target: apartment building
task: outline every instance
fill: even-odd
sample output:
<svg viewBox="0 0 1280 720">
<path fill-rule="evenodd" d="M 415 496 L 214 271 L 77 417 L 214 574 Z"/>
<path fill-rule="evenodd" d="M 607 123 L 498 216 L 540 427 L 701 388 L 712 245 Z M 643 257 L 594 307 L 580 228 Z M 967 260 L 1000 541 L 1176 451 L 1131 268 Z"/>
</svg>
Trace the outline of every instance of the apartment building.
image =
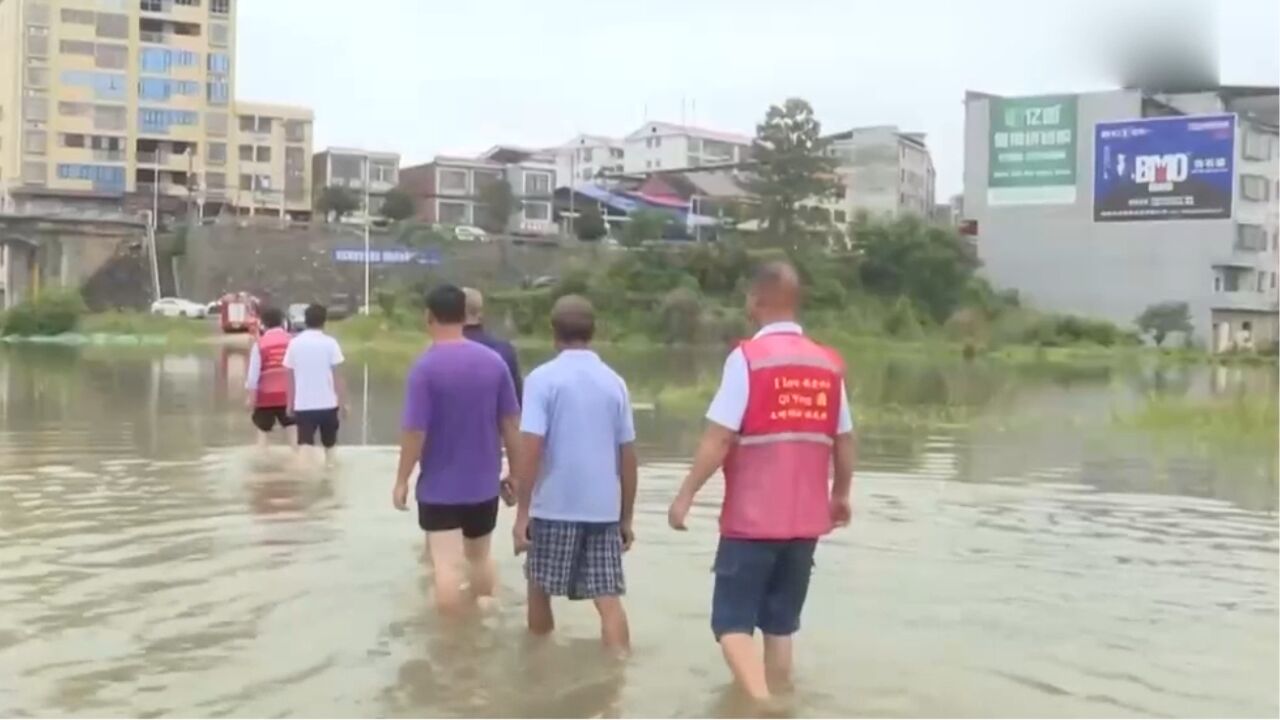
<svg viewBox="0 0 1280 720">
<path fill-rule="evenodd" d="M 207 178 L 208 192 L 226 198 L 241 214 L 283 216 L 298 219 L 310 218 L 313 200 L 312 177 L 313 112 L 306 108 L 237 101 L 235 105 L 236 122 L 233 130 L 234 156 L 226 158 L 227 166 L 236 169 L 236 174 L 228 176 L 221 172 L 210 172 Z"/>
<path fill-rule="evenodd" d="M 223 158 L 233 127 L 230 121 L 235 71 L 235 0 L 4 0 L 0 2 L 0 185 L 12 196 L 38 196 L 69 209 L 107 199 L 124 199 L 131 194 L 149 198 L 156 189 L 167 199 L 185 199 L 201 192 L 200 174 Z"/>
<path fill-rule="evenodd" d="M 859 212 L 882 217 L 896 217 L 911 215 L 927 219 L 932 217 L 935 210 L 936 174 L 931 155 L 923 133 L 901 131 L 894 125 L 857 128 L 827 136 L 829 153 L 837 159 L 836 172 L 842 187 L 835 197 L 824 200 L 821 204 L 831 210 L 836 221 L 851 220 Z"/>
<path fill-rule="evenodd" d="M 514 234 L 547 235 L 556 233 L 553 211 L 554 190 L 556 186 L 556 159 L 550 153 L 506 146 L 497 146 L 475 158 L 437 156 L 432 162 L 402 169 L 400 173 L 400 186 L 414 199 L 418 218 L 425 222 L 449 225 L 492 225 L 484 215 L 482 193 L 487 184 L 504 181 L 508 183 L 516 200 L 516 209 L 506 221 L 505 231 Z"/>
<path fill-rule="evenodd" d="M 364 203 L 367 194 L 369 201 L 369 217 L 378 216 L 387 193 L 399 184 L 400 154 L 391 152 L 378 152 L 349 148 L 330 148 L 314 155 L 312 162 L 312 188 L 314 197 L 318 197 L 326 187 L 336 186 L 348 189 L 361 205 L 361 209 L 349 216 L 350 221 L 363 223 L 366 218 Z"/>
<path fill-rule="evenodd" d="M 560 186 L 569 187 L 592 180 L 603 174 L 620 173 L 624 171 L 625 146 L 622 140 L 604 136 L 581 134 L 561 145 L 547 151 L 555 156 L 557 182 Z"/>
<path fill-rule="evenodd" d="M 647 123 L 624 138 L 624 170 L 628 173 L 639 173 L 745 162 L 749 159 L 753 140 L 748 136 L 656 121 Z"/>
<path fill-rule="evenodd" d="M 1128 326 L 1149 304 L 1184 301 L 1190 308 L 1195 335 L 1217 351 L 1242 343 L 1261 347 L 1275 342 L 1280 297 L 1277 292 L 1278 229 L 1280 92 L 1276 87 L 1213 87 L 1194 92 L 1169 93 L 1133 88 L 1091 93 L 1012 98 L 974 92 L 967 94 L 963 214 L 975 237 L 984 272 L 996 286 L 1016 289 L 1037 308 L 1106 318 Z"/>
</svg>

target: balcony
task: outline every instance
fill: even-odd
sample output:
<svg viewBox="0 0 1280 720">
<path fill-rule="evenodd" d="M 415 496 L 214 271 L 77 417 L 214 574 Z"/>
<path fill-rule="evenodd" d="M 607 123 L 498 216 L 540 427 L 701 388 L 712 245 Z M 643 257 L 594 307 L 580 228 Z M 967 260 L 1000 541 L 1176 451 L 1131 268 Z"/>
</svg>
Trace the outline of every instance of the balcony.
<svg viewBox="0 0 1280 720">
<path fill-rule="evenodd" d="M 1240 290 L 1236 291 L 1225 291 L 1214 293 L 1210 303 L 1212 308 L 1218 310 L 1233 310 L 1263 312 L 1275 312 L 1280 311 L 1280 302 L 1274 290 L 1259 292 L 1251 290 Z"/>
</svg>

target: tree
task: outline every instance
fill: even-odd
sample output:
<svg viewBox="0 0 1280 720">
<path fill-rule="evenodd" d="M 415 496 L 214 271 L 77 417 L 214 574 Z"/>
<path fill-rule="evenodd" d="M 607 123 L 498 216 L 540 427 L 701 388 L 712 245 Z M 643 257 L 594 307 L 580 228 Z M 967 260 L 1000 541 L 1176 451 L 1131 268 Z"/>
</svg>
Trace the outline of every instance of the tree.
<svg viewBox="0 0 1280 720">
<path fill-rule="evenodd" d="M 337 185 L 325 187 L 316 203 L 316 209 L 323 213 L 326 217 L 331 214 L 336 218 L 340 219 L 354 212 L 360 208 L 360 202 L 350 191 L 343 187 Z"/>
<path fill-rule="evenodd" d="M 382 216 L 393 221 L 400 221 L 413 217 L 416 211 L 413 199 L 408 193 L 399 188 L 394 188 L 385 195 L 380 211 Z"/>
<path fill-rule="evenodd" d="M 1178 332 L 1189 338 L 1193 330 L 1188 303 L 1170 301 L 1149 305 L 1136 320 L 1136 324 L 1144 334 L 1149 334 L 1157 346 L 1161 346 L 1166 337 L 1171 333 Z"/>
<path fill-rule="evenodd" d="M 797 228 L 796 215 L 797 204 L 805 200 L 832 195 L 839 186 L 834 176 L 835 160 L 826 154 L 826 144 L 821 137 L 821 126 L 808 102 L 799 98 L 790 98 L 781 106 L 770 106 L 763 122 L 758 125 L 751 155 L 757 164 L 756 177 L 746 185 L 758 196 L 768 237 L 776 241 L 789 241 L 792 246 L 798 246 L 800 238 L 791 236 Z"/>
<path fill-rule="evenodd" d="M 588 205 L 579 212 L 574 224 L 575 233 L 581 241 L 596 241 L 604 237 L 608 232 L 607 226 L 598 208 L 593 205 Z"/>
<path fill-rule="evenodd" d="M 623 231 L 622 244 L 628 247 L 638 247 L 647 241 L 661 239 L 663 230 L 670 220 L 670 216 L 661 211 L 646 209 L 642 209 L 631 213 Z"/>
<path fill-rule="evenodd" d="M 979 264 L 974 248 L 953 229 L 927 225 L 913 216 L 889 222 L 860 219 L 855 232 L 856 244 L 862 255 L 859 272 L 864 289 L 885 297 L 904 296 L 929 315 L 935 323 L 944 323 L 966 298 L 971 280 Z"/>
<path fill-rule="evenodd" d="M 479 188 L 478 197 L 481 206 L 477 224 L 483 229 L 491 233 L 502 233 L 506 231 L 509 220 L 518 208 L 519 203 L 515 196 L 509 183 L 504 178 L 490 182 Z"/>
</svg>

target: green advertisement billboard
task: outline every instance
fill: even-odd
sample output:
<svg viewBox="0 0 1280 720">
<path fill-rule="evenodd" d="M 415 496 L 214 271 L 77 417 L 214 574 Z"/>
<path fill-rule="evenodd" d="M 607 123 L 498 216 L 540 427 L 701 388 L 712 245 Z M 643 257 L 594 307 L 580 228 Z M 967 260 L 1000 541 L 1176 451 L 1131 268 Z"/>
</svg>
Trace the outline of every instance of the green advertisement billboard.
<svg viewBox="0 0 1280 720">
<path fill-rule="evenodd" d="M 1076 202 L 1076 170 L 1077 112 L 1076 97 L 1068 95 L 1013 98 L 994 98 L 990 99 L 988 205 L 1027 204 L 1068 204 Z"/>
</svg>

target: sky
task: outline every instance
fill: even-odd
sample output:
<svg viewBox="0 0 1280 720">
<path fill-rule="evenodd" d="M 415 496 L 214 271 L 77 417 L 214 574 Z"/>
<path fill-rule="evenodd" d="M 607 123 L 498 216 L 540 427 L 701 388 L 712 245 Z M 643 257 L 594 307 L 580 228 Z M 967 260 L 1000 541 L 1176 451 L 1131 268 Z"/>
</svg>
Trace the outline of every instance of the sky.
<svg viewBox="0 0 1280 720">
<path fill-rule="evenodd" d="M 428 161 L 436 154 L 476 154 L 497 143 L 542 147 L 561 144 L 580 132 L 624 137 L 648 120 L 680 122 L 751 135 L 769 106 L 798 95 L 812 104 L 825 132 L 884 123 L 926 133 L 937 171 L 939 199 L 962 190 L 965 90 L 1014 95 L 1098 90 L 1119 86 L 1111 57 L 1139 46 L 1157 52 L 1184 46 L 1189 34 L 1208 48 L 1222 83 L 1280 85 L 1280 4 L 1272 0 L 1034 0 L 644 0 L 368 0 L 333 2 L 310 0 L 239 0 L 236 77 L 238 99 L 309 106 L 315 110 L 315 147 L 342 146 L 401 152 L 404 165 Z"/>
</svg>

